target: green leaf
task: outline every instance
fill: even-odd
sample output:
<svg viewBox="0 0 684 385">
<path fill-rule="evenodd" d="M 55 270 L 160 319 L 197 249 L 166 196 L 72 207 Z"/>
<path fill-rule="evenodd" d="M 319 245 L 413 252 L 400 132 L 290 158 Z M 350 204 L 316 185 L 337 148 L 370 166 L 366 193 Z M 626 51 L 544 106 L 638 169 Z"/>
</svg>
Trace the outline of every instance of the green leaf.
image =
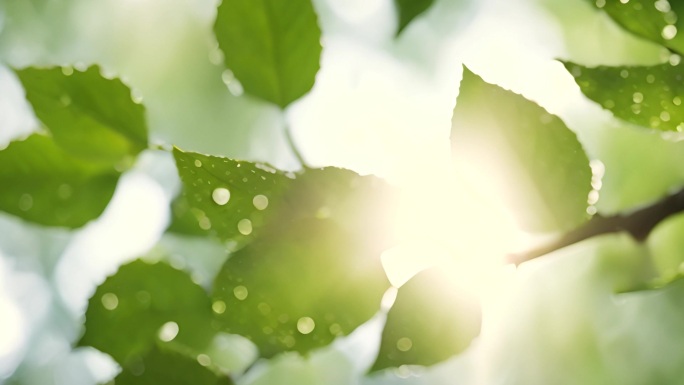
<svg viewBox="0 0 684 385">
<path fill-rule="evenodd" d="M 282 196 L 285 190 L 289 189 L 295 174 L 277 171 L 267 164 L 253 163 L 187 152 L 174 148 L 173 153 L 183 185 L 183 194 L 176 204 L 175 218 L 177 223 L 175 227 L 187 233 L 196 232 L 188 223 L 188 217 L 194 218 L 196 228 L 209 232 L 222 240 L 238 240 L 242 243 L 244 238 L 251 239 L 257 232 L 259 227 L 264 224 L 267 216 L 282 204 Z"/>
<path fill-rule="evenodd" d="M 397 36 L 417 17 L 427 11 L 434 2 L 434 0 L 394 0 L 395 6 L 397 8 L 399 15 L 397 34 Z"/>
<path fill-rule="evenodd" d="M 170 385 L 229 385 L 233 384 L 229 377 L 216 373 L 199 363 L 197 359 L 189 357 L 177 352 L 154 345 L 143 357 L 138 358 L 132 366 L 125 368 L 113 381 L 118 385 L 155 385 L 159 384 Z"/>
<path fill-rule="evenodd" d="M 79 346 L 92 346 L 110 355 L 124 367 L 131 367 L 140 356 L 144 356 L 158 340 L 190 349 L 200 350 L 207 346 L 215 333 L 211 326 L 211 302 L 204 290 L 192 281 L 188 275 L 163 263 L 149 264 L 138 259 L 121 267 L 118 272 L 104 281 L 98 288 L 89 301 L 85 323 L 85 333 L 79 342 Z"/>
<path fill-rule="evenodd" d="M 286 226 L 271 226 L 253 243 L 233 254 L 223 267 L 215 281 L 214 300 L 227 310 L 217 315 L 225 331 L 246 336 L 258 346 L 261 356 L 269 358 L 281 352 L 293 350 L 303 354 L 332 342 L 337 336 L 346 335 L 378 312 L 382 296 L 389 286 L 381 264 L 378 252 L 368 247 L 367 242 L 342 228 L 332 220 L 312 218 L 293 221 Z"/>
<path fill-rule="evenodd" d="M 453 155 L 458 167 L 476 167 L 487 183 L 491 183 L 505 200 L 523 228 L 534 231 L 559 231 L 574 228 L 586 220 L 587 197 L 590 190 L 591 172 L 588 159 L 576 135 L 558 118 L 524 97 L 485 82 L 465 67 L 456 106 L 453 113 L 451 138 Z"/>
<path fill-rule="evenodd" d="M 684 100 L 684 72 L 679 65 L 675 66 L 668 64 L 652 66 L 631 66 L 615 67 L 601 66 L 592 68 L 569 62 L 564 62 L 565 67 L 573 76 L 585 95 L 623 120 L 642 126 L 665 131 L 682 131 L 684 127 L 684 109 L 681 105 Z"/>
<path fill-rule="evenodd" d="M 681 19 L 684 14 L 684 5 L 681 1 L 651 0 L 633 0 L 629 1 L 613 0 L 598 1 L 590 0 L 597 8 L 601 8 L 623 28 L 637 35 L 665 46 L 680 53 L 684 53 L 684 34 L 679 33 L 684 27 L 684 23 Z"/>
<path fill-rule="evenodd" d="M 27 98 L 34 110 L 36 115 L 52 134 L 56 143 L 72 154 L 93 161 L 100 161 L 133 163 L 129 158 L 136 155 L 147 147 L 147 130 L 143 106 L 132 102 L 130 89 L 117 79 L 107 79 L 101 76 L 98 66 L 93 66 L 83 72 L 66 67 L 46 69 L 28 68 L 15 71 L 26 91 Z"/>
<path fill-rule="evenodd" d="M 224 0 L 219 7 L 214 30 L 219 46 L 224 53 L 226 66 L 231 70 L 248 93 L 274 103 L 283 108 L 306 93 L 312 88 L 319 66 L 319 61 L 322 49 L 320 42 L 321 32 L 317 23 L 317 17 L 310 0 Z"/>
<path fill-rule="evenodd" d="M 431 269 L 419 273 L 400 288 L 395 303 L 388 313 L 379 352 L 371 371 L 375 371 L 403 365 L 432 365 L 443 361 L 465 350 L 480 332 L 481 314 L 479 303 L 458 290 L 438 269 Z"/>
<path fill-rule="evenodd" d="M 389 285 L 378 257 L 391 241 L 389 233 L 394 201 L 391 187 L 375 177 L 363 177 L 351 171 L 334 168 L 308 169 L 298 174 L 276 171 L 269 166 L 185 152 L 175 148 L 174 153 L 189 207 L 201 226 L 208 229 L 221 240 L 234 242 L 237 250 L 224 265 L 214 284 L 214 309 L 226 332 L 245 335 L 257 344 L 263 357 L 270 357 L 285 350 L 295 350 L 302 353 L 331 342 L 336 336 L 346 334 L 371 317 L 378 309 L 382 295 Z"/>
<path fill-rule="evenodd" d="M 106 207 L 114 192 L 120 174 L 111 165 L 85 161 L 66 152 L 49 137 L 41 134 L 35 134 L 22 141 L 12 142 L 8 147 L 0 152 L 0 185 L 2 189 L 0 196 L 0 210 L 43 225 L 76 228 L 99 216 Z"/>
</svg>

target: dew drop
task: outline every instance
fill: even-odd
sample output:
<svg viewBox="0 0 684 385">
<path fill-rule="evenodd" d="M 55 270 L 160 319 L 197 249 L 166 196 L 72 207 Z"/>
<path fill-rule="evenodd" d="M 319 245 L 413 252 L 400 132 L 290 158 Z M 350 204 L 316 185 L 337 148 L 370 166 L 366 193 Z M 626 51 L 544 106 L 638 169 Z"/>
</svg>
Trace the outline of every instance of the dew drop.
<svg viewBox="0 0 684 385">
<path fill-rule="evenodd" d="M 632 98 L 634 103 L 641 103 L 643 100 L 643 94 L 639 92 L 635 92 Z"/>
<path fill-rule="evenodd" d="M 70 66 L 64 66 L 60 68 L 62 72 L 65 76 L 69 76 L 73 74 L 73 68 Z"/>
<path fill-rule="evenodd" d="M 665 122 L 669 121 L 670 119 L 670 114 L 666 111 L 662 111 L 660 114 L 660 119 Z"/>
<path fill-rule="evenodd" d="M 266 315 L 270 313 L 271 312 L 271 308 L 267 303 L 263 302 L 260 302 L 257 307 L 259 311 L 262 315 Z"/>
<path fill-rule="evenodd" d="M 143 99 L 143 96 L 141 91 L 137 89 L 133 88 L 132 90 L 131 88 L 131 98 L 134 103 L 138 104 L 142 103 Z"/>
<path fill-rule="evenodd" d="M 681 98 L 677 96 L 673 98 L 672 103 L 677 106 L 681 105 L 682 100 L 681 99 Z"/>
<path fill-rule="evenodd" d="M 596 2 L 595 3 L 598 8 L 603 8 L 605 6 L 606 2 L 605 0 L 596 0 Z"/>
<path fill-rule="evenodd" d="M 241 96 L 244 92 L 243 86 L 242 85 L 239 81 L 235 80 L 235 81 L 230 82 L 227 86 L 230 93 L 234 96 Z"/>
<path fill-rule="evenodd" d="M 197 360 L 199 364 L 206 367 L 207 366 L 211 365 L 212 361 L 210 357 L 208 355 L 204 354 L 200 354 L 197 356 Z"/>
<path fill-rule="evenodd" d="M 226 305 L 224 301 L 219 300 L 212 303 L 212 310 L 217 314 L 222 314 L 224 313 L 226 309 Z"/>
<path fill-rule="evenodd" d="M 681 56 L 676 54 L 672 54 L 671 56 L 670 54 L 669 61 L 670 65 L 675 66 L 679 65 L 681 62 Z"/>
<path fill-rule="evenodd" d="M 587 203 L 590 205 L 593 205 L 597 203 L 599 199 L 599 191 L 595 190 L 591 190 L 588 195 Z"/>
<path fill-rule="evenodd" d="M 20 198 L 18 203 L 19 209 L 23 211 L 27 211 L 31 209 L 33 205 L 33 199 L 31 195 L 29 194 L 23 194 Z"/>
<path fill-rule="evenodd" d="M 232 71 L 228 69 L 224 70 L 226 71 L 223 71 L 221 76 L 222 80 L 226 86 L 227 86 L 235 80 L 235 77 Z"/>
<path fill-rule="evenodd" d="M 627 69 L 623 69 L 622 71 L 621 69 L 620 76 L 623 78 L 628 78 L 629 76 L 629 71 Z"/>
<path fill-rule="evenodd" d="M 647 75 L 646 79 L 647 83 L 651 84 L 655 82 L 655 76 L 651 74 Z"/>
<path fill-rule="evenodd" d="M 248 290 L 245 286 L 239 285 L 241 286 L 237 286 L 233 289 L 233 293 L 236 298 L 241 301 L 244 300 L 248 297 Z"/>
<path fill-rule="evenodd" d="M 672 9 L 668 0 L 656 0 L 654 4 L 655 8 L 659 11 L 663 13 L 667 13 Z"/>
<path fill-rule="evenodd" d="M 588 206 L 586 210 L 587 214 L 591 215 L 595 215 L 597 213 L 597 209 L 596 207 L 592 205 L 593 206 Z"/>
<path fill-rule="evenodd" d="M 268 198 L 264 195 L 259 194 L 261 195 L 256 195 L 253 199 L 253 203 L 254 207 L 258 210 L 265 210 L 268 206 L 269 202 Z"/>
<path fill-rule="evenodd" d="M 104 293 L 101 298 L 101 302 L 104 308 L 111 311 L 117 308 L 119 303 L 118 297 L 115 294 L 111 293 Z"/>
<path fill-rule="evenodd" d="M 198 159 L 197 158 L 194 162 L 195 167 L 202 167 L 202 162 Z"/>
<path fill-rule="evenodd" d="M 411 339 L 406 337 L 402 337 L 396 342 L 397 349 L 403 352 L 409 351 L 412 347 L 412 341 Z"/>
<path fill-rule="evenodd" d="M 72 101 L 69 95 L 67 94 L 63 94 L 60 98 L 60 103 L 65 107 L 69 106 L 72 102 Z"/>
<path fill-rule="evenodd" d="M 315 328 L 315 323 L 313 319 L 309 317 L 301 317 L 297 322 L 297 330 L 302 334 L 306 335 L 311 333 Z"/>
<path fill-rule="evenodd" d="M 675 25 L 669 24 L 664 27 L 661 34 L 664 39 L 666 40 L 670 40 L 674 38 L 677 34 L 677 29 Z"/>
<path fill-rule="evenodd" d="M 338 323 L 334 323 L 330 325 L 329 330 L 331 334 L 336 336 L 342 334 L 342 330 L 341 326 Z"/>
<path fill-rule="evenodd" d="M 222 206 L 228 203 L 229 200 L 231 195 L 229 190 L 225 188 L 221 187 L 214 189 L 212 193 L 212 198 L 215 203 Z"/>
<path fill-rule="evenodd" d="M 199 227 L 203 230 L 210 230 L 212 225 L 210 220 L 208 217 L 204 216 L 204 217 L 199 218 L 198 223 Z"/>
<path fill-rule="evenodd" d="M 253 230 L 251 221 L 248 219 L 243 219 L 238 222 L 237 228 L 238 227 L 239 232 L 244 235 L 248 235 L 251 234 L 252 230 Z"/>
<path fill-rule="evenodd" d="M 286 347 L 291 348 L 295 345 L 296 342 L 293 336 L 287 336 L 282 339 L 283 343 Z"/>
<path fill-rule="evenodd" d="M 159 339 L 164 342 L 169 342 L 173 340 L 178 335 L 179 329 L 179 325 L 175 322 L 171 321 L 166 323 L 159 329 L 158 336 Z"/>
<path fill-rule="evenodd" d="M 65 200 L 71 197 L 73 190 L 72 192 L 72 187 L 68 184 L 63 184 L 59 186 L 57 190 L 57 194 L 59 198 Z"/>
</svg>

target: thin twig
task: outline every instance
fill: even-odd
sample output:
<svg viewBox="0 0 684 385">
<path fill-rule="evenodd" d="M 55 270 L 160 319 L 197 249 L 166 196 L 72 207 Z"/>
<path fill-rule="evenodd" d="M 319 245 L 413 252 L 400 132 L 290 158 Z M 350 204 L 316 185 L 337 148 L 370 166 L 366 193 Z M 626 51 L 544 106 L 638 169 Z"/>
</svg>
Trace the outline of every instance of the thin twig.
<svg viewBox="0 0 684 385">
<path fill-rule="evenodd" d="M 509 255 L 508 261 L 517 265 L 590 238 L 609 233 L 627 232 L 636 240 L 640 242 L 644 241 L 655 227 L 663 220 L 677 213 L 684 211 L 684 188 L 648 206 L 636 210 L 627 214 L 619 214 L 607 217 L 597 215 L 584 225 L 565 234 L 555 241 L 537 248 L 521 253 Z"/>
</svg>

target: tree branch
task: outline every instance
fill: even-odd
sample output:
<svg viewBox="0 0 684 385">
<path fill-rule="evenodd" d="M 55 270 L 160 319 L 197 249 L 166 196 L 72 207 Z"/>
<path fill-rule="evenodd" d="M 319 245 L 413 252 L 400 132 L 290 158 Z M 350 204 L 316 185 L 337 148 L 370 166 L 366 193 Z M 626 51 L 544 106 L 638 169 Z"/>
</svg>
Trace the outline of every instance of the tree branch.
<svg viewBox="0 0 684 385">
<path fill-rule="evenodd" d="M 682 189 L 650 205 L 627 214 L 619 214 L 607 217 L 596 215 L 587 223 L 563 235 L 555 241 L 548 244 L 522 253 L 508 255 L 508 262 L 518 265 L 524 262 L 540 257 L 549 253 L 593 237 L 610 233 L 627 232 L 636 240 L 640 242 L 644 241 L 653 229 L 663 220 L 677 213 L 684 211 L 684 187 Z"/>
</svg>

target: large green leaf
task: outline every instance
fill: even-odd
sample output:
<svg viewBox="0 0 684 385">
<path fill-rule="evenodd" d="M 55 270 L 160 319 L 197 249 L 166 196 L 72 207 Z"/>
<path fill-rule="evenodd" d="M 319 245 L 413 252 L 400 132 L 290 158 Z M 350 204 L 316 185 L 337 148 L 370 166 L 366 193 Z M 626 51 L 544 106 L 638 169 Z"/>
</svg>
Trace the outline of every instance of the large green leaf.
<svg viewBox="0 0 684 385">
<path fill-rule="evenodd" d="M 478 302 L 453 285 L 438 269 L 434 268 L 419 273 L 401 287 L 398 291 L 396 300 L 389 312 L 382 336 L 380 350 L 371 371 L 404 365 L 431 365 L 441 362 L 466 349 L 474 338 L 480 333 L 481 311 Z"/>
<path fill-rule="evenodd" d="M 306 93 L 312 88 L 319 65 L 319 61 L 322 48 L 320 42 L 321 34 L 314 9 L 310 0 L 224 0 L 219 7 L 214 29 L 219 46 L 225 54 L 225 63 L 242 84 L 246 92 L 276 104 L 283 108 Z"/>
<path fill-rule="evenodd" d="M 120 173 L 116 171 L 112 165 L 105 163 L 91 162 L 72 156 L 55 143 L 52 138 L 41 134 L 35 134 L 24 140 L 13 142 L 5 149 L 0 152 L 0 183 L 2 187 L 0 195 L 0 210 L 40 224 L 52 226 L 79 227 L 100 215 L 113 195 Z"/>
<path fill-rule="evenodd" d="M 229 385 L 234 384 L 228 376 L 218 374 L 201 364 L 198 359 L 184 355 L 180 353 L 154 345 L 152 349 L 143 356 L 136 360 L 135 365 L 126 368 L 115 378 L 114 383 L 118 385 L 156 385 L 160 384 L 169 385 Z M 207 360 L 201 362 L 208 364 Z"/>
<path fill-rule="evenodd" d="M 292 350 L 302 353 L 327 345 L 338 336 L 348 334 L 378 311 L 382 296 L 389 286 L 379 258 L 379 252 L 368 246 L 367 242 L 328 219 L 311 218 L 294 221 L 285 226 L 271 226 L 253 243 L 233 254 L 224 266 L 215 281 L 214 299 L 227 309 L 218 316 L 227 332 L 241 334 L 251 339 L 258 347 L 262 356 L 269 358 L 281 352 Z"/>
<path fill-rule="evenodd" d="M 399 15 L 397 34 L 398 35 L 417 17 L 429 9 L 434 2 L 434 0 L 393 0 L 398 11 Z"/>
<path fill-rule="evenodd" d="M 256 343 L 265 358 L 287 350 L 294 350 L 304 353 L 314 348 L 328 344 L 337 336 L 346 334 L 368 319 L 378 310 L 381 297 L 389 285 L 379 259 L 380 253 L 389 245 L 393 204 L 392 189 L 379 179 L 336 168 L 308 169 L 296 174 L 272 170 L 269 166 L 185 152 L 176 149 L 174 153 L 182 180 L 189 211 L 195 215 L 200 226 L 210 229 L 219 239 L 235 242 L 239 250 L 225 263 L 214 284 L 214 310 L 226 331 L 246 336 Z"/>
<path fill-rule="evenodd" d="M 453 115 L 451 137 L 453 154 L 458 166 L 472 165 L 499 191 L 524 228 L 535 231 L 569 230 L 586 220 L 587 197 L 590 190 L 591 172 L 588 159 L 575 134 L 558 118 L 534 103 L 514 93 L 487 83 L 465 67 L 460 91 Z"/>
<path fill-rule="evenodd" d="M 121 267 L 118 272 L 101 284 L 89 301 L 85 323 L 85 333 L 79 342 L 80 346 L 92 346 L 110 355 L 125 367 L 131 367 L 159 341 L 165 342 L 198 352 L 208 345 L 215 333 L 211 326 L 211 302 L 204 290 L 192 281 L 186 273 L 175 269 L 164 263 L 151 264 L 138 260 Z"/>
<path fill-rule="evenodd" d="M 597 7 L 602 9 L 621 26 L 632 33 L 663 45 L 680 53 L 684 53 L 684 35 L 678 32 L 684 28 L 684 22 L 681 18 L 684 14 L 684 5 L 681 1 L 653 0 L 633 0 L 629 1 L 619 0 L 589 0 Z"/>
<path fill-rule="evenodd" d="M 684 67 L 677 65 L 664 64 L 653 66 L 631 66 L 615 67 L 601 66 L 592 68 L 569 62 L 564 62 L 565 67 L 573 76 L 585 95 L 623 120 L 643 126 L 666 131 L 682 131 L 684 127 L 684 107 L 682 103 L 684 99 Z"/>
<path fill-rule="evenodd" d="M 134 156 L 147 147 L 147 130 L 143 106 L 133 102 L 130 89 L 117 79 L 107 79 L 102 76 L 98 67 L 94 66 L 82 72 L 68 67 L 47 69 L 27 68 L 16 72 L 26 91 L 27 98 L 34 110 L 36 115 L 52 134 L 56 142 L 71 154 L 95 161 L 108 161 L 113 163 L 125 160 L 127 156 Z"/>
</svg>

